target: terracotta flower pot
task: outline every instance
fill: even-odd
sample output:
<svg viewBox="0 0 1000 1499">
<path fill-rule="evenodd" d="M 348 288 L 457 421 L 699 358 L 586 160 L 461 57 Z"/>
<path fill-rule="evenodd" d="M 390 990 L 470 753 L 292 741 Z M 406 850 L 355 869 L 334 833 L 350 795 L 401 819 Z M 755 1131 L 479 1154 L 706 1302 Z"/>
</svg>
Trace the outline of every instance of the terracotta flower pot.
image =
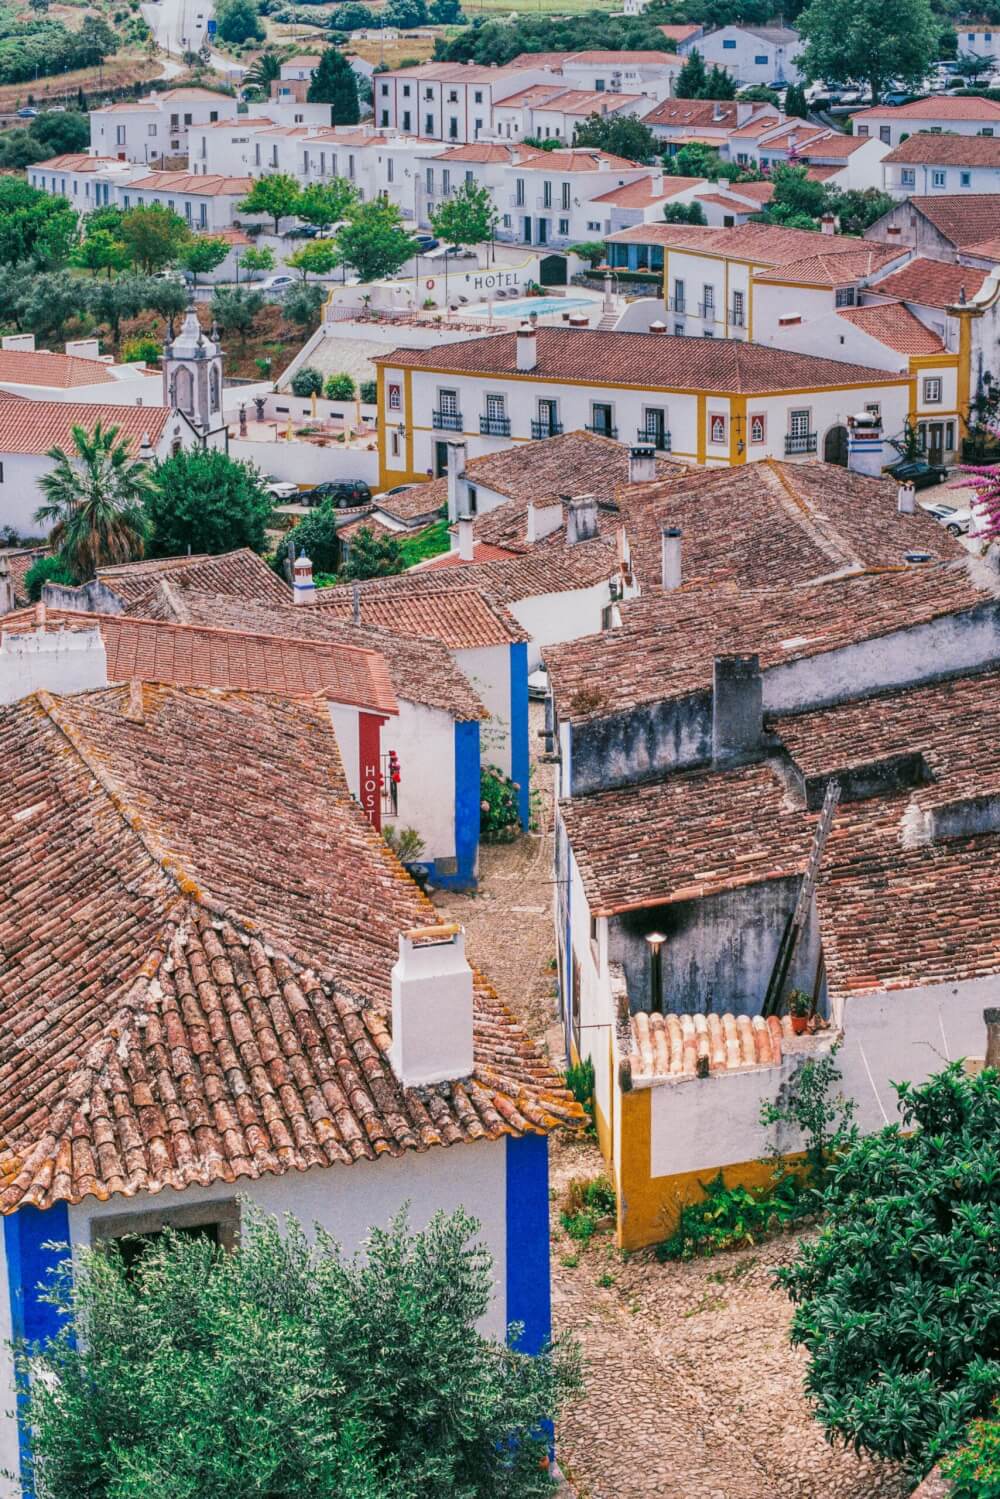
<svg viewBox="0 0 1000 1499">
<path fill-rule="evenodd" d="M 808 1017 L 804 1015 L 791 1015 L 791 1025 L 793 1033 L 800 1036 L 806 1032 L 808 1023 Z"/>
</svg>

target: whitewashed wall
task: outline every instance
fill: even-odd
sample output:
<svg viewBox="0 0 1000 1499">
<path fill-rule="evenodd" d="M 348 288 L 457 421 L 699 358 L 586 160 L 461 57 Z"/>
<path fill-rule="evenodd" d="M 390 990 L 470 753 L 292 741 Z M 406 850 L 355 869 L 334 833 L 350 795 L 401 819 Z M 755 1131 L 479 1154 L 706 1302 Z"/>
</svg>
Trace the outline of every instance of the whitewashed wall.
<svg viewBox="0 0 1000 1499">
<path fill-rule="evenodd" d="M 417 830 L 424 842 L 427 859 L 455 856 L 455 747 L 454 720 L 442 710 L 430 708 L 400 699 L 398 718 L 390 718 L 382 730 L 383 752 L 395 748 L 400 760 L 400 782 L 398 788 L 398 815 L 383 815 L 383 825 L 390 823 L 400 829 L 411 827 Z"/>
<path fill-rule="evenodd" d="M 510 651 L 507 645 L 474 649 L 455 650 L 451 654 L 492 717 L 481 724 L 481 761 L 483 765 L 494 764 L 508 776 L 511 772 L 511 743 L 510 728 L 511 706 Z"/>
<path fill-rule="evenodd" d="M 540 663 L 546 645 L 561 643 L 599 632 L 602 626 L 601 614 L 610 597 L 608 583 L 602 582 L 591 587 L 535 596 L 511 603 L 510 611 L 531 637 L 528 647 L 528 671 L 534 671 Z"/>
<path fill-rule="evenodd" d="M 378 475 L 378 453 L 332 443 L 324 448 L 305 442 L 257 442 L 231 437 L 229 445 L 229 456 L 235 460 L 253 463 L 263 472 L 278 479 L 304 484 L 312 484 L 345 478 L 362 479 L 376 488 Z"/>
</svg>

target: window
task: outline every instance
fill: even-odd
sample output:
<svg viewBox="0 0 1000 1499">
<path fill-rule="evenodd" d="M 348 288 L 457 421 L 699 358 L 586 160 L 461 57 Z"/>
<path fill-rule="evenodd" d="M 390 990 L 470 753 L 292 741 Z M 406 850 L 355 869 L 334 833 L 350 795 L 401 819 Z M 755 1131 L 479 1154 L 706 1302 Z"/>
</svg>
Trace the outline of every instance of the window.
<svg viewBox="0 0 1000 1499">
<path fill-rule="evenodd" d="M 946 173 L 944 170 L 936 169 L 932 173 L 932 186 L 936 188 L 944 188 L 946 185 Z"/>
<path fill-rule="evenodd" d="M 703 312 L 706 317 L 714 316 L 714 286 L 706 284 L 703 287 Z"/>
<path fill-rule="evenodd" d="M 601 92 L 605 90 L 605 79 L 595 79 L 595 91 Z"/>
<path fill-rule="evenodd" d="M 684 336 L 685 332 L 685 325 L 681 323 L 674 325 L 674 336 Z"/>
<path fill-rule="evenodd" d="M 470 169 L 467 169 L 465 173 L 465 183 L 470 186 L 474 184 L 475 180 L 474 172 Z"/>
<path fill-rule="evenodd" d="M 502 227 L 509 230 L 512 226 L 512 216 L 508 213 L 503 215 L 502 220 Z"/>
<path fill-rule="evenodd" d="M 675 311 L 682 312 L 685 310 L 685 282 L 681 279 L 677 278 L 674 282 L 674 289 L 673 306 Z"/>
<path fill-rule="evenodd" d="M 433 99 L 433 87 L 425 87 L 425 100 L 430 101 Z"/>
<path fill-rule="evenodd" d="M 856 290 L 852 287 L 838 288 L 835 293 L 835 307 L 855 306 L 856 302 Z"/>
<path fill-rule="evenodd" d="M 387 182 L 391 184 L 394 180 L 394 161 L 390 156 L 387 160 Z"/>
<path fill-rule="evenodd" d="M 752 413 L 749 417 L 749 443 L 754 444 L 763 444 L 766 440 L 766 415 L 762 413 Z"/>
<path fill-rule="evenodd" d="M 259 141 L 255 146 L 255 165 L 260 166 L 261 164 L 261 147 Z"/>
<path fill-rule="evenodd" d="M 599 231 L 601 227 L 600 221 L 587 221 L 587 231 Z"/>
<path fill-rule="evenodd" d="M 768 62 L 768 59 L 766 55 L 755 55 L 754 60 L 754 64 L 757 66 L 767 66 Z"/>
<path fill-rule="evenodd" d="M 425 115 L 425 132 L 428 136 L 433 134 L 434 126 L 434 117 L 430 114 Z"/>
<path fill-rule="evenodd" d="M 943 384 L 941 377 L 928 377 L 923 380 L 923 398 L 925 404 L 940 404 L 942 400 Z"/>
<path fill-rule="evenodd" d="M 729 50 L 736 50 L 736 43 L 735 39 L 724 39 L 722 44 L 724 49 Z"/>
<path fill-rule="evenodd" d="M 450 193 L 451 189 L 450 178 L 450 169 L 442 169 L 442 193 L 446 195 Z"/>
<path fill-rule="evenodd" d="M 402 128 L 404 132 L 409 132 L 411 129 L 411 112 L 408 110 L 403 112 L 402 119 Z"/>
<path fill-rule="evenodd" d="M 808 437 L 810 430 L 811 411 L 807 409 L 799 409 L 789 412 L 789 436 L 794 437 Z"/>
<path fill-rule="evenodd" d="M 353 180 L 355 176 L 355 159 L 352 153 L 348 158 L 348 175 L 349 179 Z"/>
<path fill-rule="evenodd" d="M 866 403 L 864 408 L 867 413 L 876 417 L 881 422 L 881 402 Z"/>
<path fill-rule="evenodd" d="M 404 98 L 409 98 L 411 95 L 411 86 L 408 84 L 404 84 L 402 89 L 402 93 Z"/>
<path fill-rule="evenodd" d="M 990 127 L 985 127 L 979 132 L 982 136 L 993 137 L 995 133 L 994 129 L 991 125 Z"/>
<path fill-rule="evenodd" d="M 547 209 L 552 208 L 552 185 L 551 181 L 547 180 L 543 183 L 543 207 Z"/>
<path fill-rule="evenodd" d="M 568 181 L 561 184 L 561 201 L 560 206 L 564 211 L 568 211 L 571 206 L 571 185 Z"/>
<path fill-rule="evenodd" d="M 448 102 L 453 103 L 458 103 L 458 94 L 457 90 L 453 89 L 449 91 L 448 98 Z"/>
<path fill-rule="evenodd" d="M 711 413 L 709 417 L 709 442 L 716 445 L 725 444 L 727 440 L 727 416 L 717 413 Z"/>
<path fill-rule="evenodd" d="M 459 411 L 457 390 L 453 389 L 441 389 L 439 393 L 439 411 L 445 415 L 458 415 Z"/>
<path fill-rule="evenodd" d="M 484 95 L 482 90 L 475 90 L 473 96 L 475 104 L 483 104 Z"/>
<path fill-rule="evenodd" d="M 474 132 L 477 138 L 483 127 L 483 122 L 481 118 L 476 118 L 474 121 Z"/>
<path fill-rule="evenodd" d="M 383 110 L 381 113 L 381 120 L 380 122 L 383 127 L 387 127 L 389 124 L 389 111 Z"/>
<path fill-rule="evenodd" d="M 401 410 L 401 386 L 397 383 L 390 383 L 388 386 L 388 406 L 390 410 Z"/>
<path fill-rule="evenodd" d="M 881 126 L 879 129 L 879 135 L 880 141 L 887 144 L 891 144 L 891 126 Z"/>
<path fill-rule="evenodd" d="M 458 121 L 457 117 L 450 117 L 449 122 L 449 138 L 456 141 L 458 137 Z"/>
<path fill-rule="evenodd" d="M 953 422 L 949 422 L 945 424 L 945 447 L 947 451 L 953 451 L 955 444 L 955 426 Z M 2 482 L 2 464 L 0 464 L 0 482 Z"/>
<path fill-rule="evenodd" d="M 130 196 L 126 193 L 123 197 L 123 205 L 125 210 L 128 211 L 130 207 Z"/>
<path fill-rule="evenodd" d="M 400 457 L 400 434 L 394 429 L 391 433 L 391 455 L 394 457 Z"/>
<path fill-rule="evenodd" d="M 433 167 L 426 167 L 426 189 L 429 194 L 433 195 L 434 191 L 434 171 Z"/>
<path fill-rule="evenodd" d="M 525 203 L 525 179 L 516 179 L 515 184 L 515 206 L 523 207 Z"/>
<path fill-rule="evenodd" d="M 389 93 L 389 86 L 386 82 L 381 85 L 381 93 L 382 97 L 388 97 Z"/>
<path fill-rule="evenodd" d="M 731 321 L 738 326 L 743 326 L 745 318 L 744 291 L 740 290 L 734 290 L 732 294 L 732 310 Z"/>
<path fill-rule="evenodd" d="M 911 187 L 915 186 L 916 174 L 914 169 L 910 168 L 903 168 L 901 171 L 901 185 L 904 187 Z"/>
<path fill-rule="evenodd" d="M 210 122 L 214 123 L 218 122 L 219 116 L 218 111 L 210 111 Z"/>
<path fill-rule="evenodd" d="M 570 221 L 566 218 L 560 218 L 558 221 L 558 232 L 560 236 L 568 236 L 570 232 Z"/>
<path fill-rule="evenodd" d="M 869 134 L 869 127 L 866 125 L 857 126 L 857 135 L 860 137 L 867 137 Z"/>
<path fill-rule="evenodd" d="M 971 187 L 971 172 L 967 171 L 962 171 L 960 174 L 960 185 L 963 187 Z"/>
<path fill-rule="evenodd" d="M 485 398 L 487 419 L 503 420 L 506 415 L 505 396 L 501 394 L 492 394 L 488 393 Z"/>
<path fill-rule="evenodd" d="M 591 406 L 591 431 L 610 437 L 614 436 L 613 408 L 610 404 L 594 402 Z"/>
<path fill-rule="evenodd" d="M 192 123 L 192 114 L 184 114 L 184 123 L 185 127 L 189 127 Z"/>
<path fill-rule="evenodd" d="M 113 1241 L 127 1241 L 119 1245 L 127 1268 L 135 1265 L 146 1248 L 168 1228 L 185 1236 L 204 1237 L 227 1250 L 235 1249 L 239 1231 L 239 1206 L 235 1200 L 229 1200 L 119 1214 L 91 1220 L 91 1243 L 96 1248 Z"/>
<path fill-rule="evenodd" d="M 150 123 L 147 128 L 148 134 L 151 138 L 157 135 L 157 127 L 155 123 Z"/>
<path fill-rule="evenodd" d="M 714 329 L 703 329 L 702 337 L 710 339 L 715 337 Z"/>
</svg>

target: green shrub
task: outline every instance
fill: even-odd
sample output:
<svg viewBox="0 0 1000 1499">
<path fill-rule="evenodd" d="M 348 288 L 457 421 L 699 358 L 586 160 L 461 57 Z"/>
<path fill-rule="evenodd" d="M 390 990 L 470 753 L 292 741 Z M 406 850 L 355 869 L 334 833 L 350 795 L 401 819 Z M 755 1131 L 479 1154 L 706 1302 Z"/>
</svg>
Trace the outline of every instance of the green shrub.
<svg viewBox="0 0 1000 1499">
<path fill-rule="evenodd" d="M 324 390 L 325 397 L 330 400 L 346 401 L 354 399 L 356 392 L 356 387 L 353 379 L 348 373 L 338 373 L 329 375 L 325 383 Z"/>
<path fill-rule="evenodd" d="M 359 395 L 362 403 L 369 404 L 376 404 L 378 399 L 377 390 L 377 381 L 373 380 L 359 382 Z"/>
<path fill-rule="evenodd" d="M 41 557 L 25 572 L 24 585 L 30 600 L 36 603 L 41 597 L 43 586 L 47 582 L 69 585 L 75 585 L 77 580 L 68 564 L 58 555 Z"/>
<path fill-rule="evenodd" d="M 122 362 L 155 362 L 159 359 L 161 352 L 161 346 L 154 338 L 147 336 L 138 336 L 123 342 L 120 356 Z"/>
<path fill-rule="evenodd" d="M 425 848 L 424 841 L 415 828 L 398 828 L 390 824 L 382 828 L 383 839 L 402 864 L 418 861 Z"/>
<path fill-rule="evenodd" d="M 816 1210 L 797 1173 L 782 1170 L 767 1187 L 725 1186 L 723 1171 L 719 1171 L 716 1176 L 700 1184 L 705 1195 L 703 1201 L 682 1205 L 678 1225 L 673 1234 L 656 1246 L 655 1255 L 660 1261 L 687 1260 L 753 1244 L 762 1238 L 798 1222 Z"/>
<path fill-rule="evenodd" d="M 322 395 L 324 382 L 321 372 L 313 367 L 304 366 L 296 372 L 291 381 L 291 392 L 297 397 L 309 397 Z"/>
<path fill-rule="evenodd" d="M 604 1175 L 590 1179 L 575 1178 L 569 1183 L 564 1199 L 563 1209 L 560 1214 L 560 1221 L 569 1237 L 585 1244 L 600 1230 L 603 1221 L 616 1214 L 616 1196 L 611 1182 Z"/>
<path fill-rule="evenodd" d="M 565 1076 L 566 1084 L 587 1115 L 589 1131 L 593 1132 L 593 1126 L 595 1075 L 594 1065 L 590 1057 L 568 1066 Z"/>
<path fill-rule="evenodd" d="M 483 842 L 494 843 L 513 841 L 519 831 L 519 816 L 517 800 L 518 785 L 495 766 L 486 766 L 481 769 L 481 803 L 480 834 Z"/>
<path fill-rule="evenodd" d="M 965 1445 L 945 1459 L 942 1465 L 943 1473 L 951 1484 L 950 1499 L 1000 1499 L 1000 1419 L 995 1416 L 973 1422 Z"/>
</svg>

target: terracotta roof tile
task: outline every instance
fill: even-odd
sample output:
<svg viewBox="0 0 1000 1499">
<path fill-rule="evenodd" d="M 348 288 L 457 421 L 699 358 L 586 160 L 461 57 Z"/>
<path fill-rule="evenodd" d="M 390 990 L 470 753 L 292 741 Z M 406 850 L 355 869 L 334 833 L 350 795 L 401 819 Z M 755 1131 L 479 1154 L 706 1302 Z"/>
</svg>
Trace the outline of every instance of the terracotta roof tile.
<svg viewBox="0 0 1000 1499">
<path fill-rule="evenodd" d="M 759 266 L 778 266 L 819 254 L 828 256 L 856 251 L 859 242 L 850 238 L 825 235 L 821 232 L 750 222 L 745 224 L 726 228 L 668 224 L 662 223 L 634 226 L 606 237 L 609 242 L 661 244 L 682 250 L 702 251 L 714 255 L 747 260 Z M 738 183 L 731 187 L 732 192 L 764 200 L 773 193 L 773 184 Z M 756 192 L 761 187 L 770 189 L 770 195 Z"/>
<path fill-rule="evenodd" d="M 984 97 L 959 97 L 942 95 L 934 97 L 926 97 L 901 105 L 877 105 L 854 113 L 851 117 L 852 121 L 879 123 L 927 119 L 947 121 L 963 121 L 968 120 L 987 123 L 1000 120 L 1000 103 Z"/>
<path fill-rule="evenodd" d="M 252 177 L 229 177 L 216 174 L 200 175 L 185 172 L 165 171 L 155 171 L 145 177 L 133 180 L 129 185 L 130 191 L 172 191 L 192 196 L 206 196 L 215 197 L 223 195 L 245 196 L 251 191 Z"/>
<path fill-rule="evenodd" d="M 834 287 L 870 277 L 883 266 L 907 254 L 906 248 L 855 241 L 846 249 L 838 245 L 829 253 L 823 252 L 777 265 L 771 270 L 757 273 L 754 280 L 764 283 L 771 281 L 789 281 L 804 285 Z"/>
<path fill-rule="evenodd" d="M 66 153 L 38 162 L 31 163 L 28 169 L 49 170 L 90 173 L 97 172 L 110 167 L 115 167 L 126 173 L 131 170 L 131 164 L 116 157 L 93 156 L 88 153 Z"/>
<path fill-rule="evenodd" d="M 779 1065 L 785 1052 L 808 1054 L 817 1048 L 815 1038 L 795 1036 L 789 1016 L 767 1018 L 734 1013 L 684 1014 L 640 1011 L 630 1017 L 627 1054 L 633 1079 L 670 1079 L 676 1082 L 697 1076 L 699 1061 L 711 1073 L 740 1071 L 755 1067 Z"/>
<path fill-rule="evenodd" d="M 980 289 L 986 277 L 985 271 L 956 264 L 917 257 L 899 269 L 872 283 L 868 289 L 870 293 L 933 307 L 945 307 L 958 303 L 964 290 L 966 299 L 971 300 Z M 1000 213 L 1000 197 L 997 198 L 997 212 Z"/>
<path fill-rule="evenodd" d="M 1000 194 L 953 194 L 936 196 L 915 195 L 909 199 L 910 205 L 938 229 L 945 238 L 962 247 L 978 243 L 994 237 L 1000 213 Z"/>
<path fill-rule="evenodd" d="M 202 592 L 224 594 L 252 601 L 290 603 L 291 591 L 258 554 L 246 547 L 232 552 L 214 555 L 172 557 L 135 562 L 99 569 L 97 578 L 121 599 L 127 612 L 147 616 L 146 595 L 165 577 L 180 587 L 192 587 Z"/>
<path fill-rule="evenodd" d="M 883 158 L 883 165 L 912 164 L 1000 167 L 1000 137 L 954 135 L 918 132 L 896 147 Z"/>
<path fill-rule="evenodd" d="M 172 415 L 170 408 L 150 405 L 132 406 L 66 401 L 31 400 L 0 400 L 0 453 L 45 455 L 54 445 L 66 450 L 72 449 L 72 428 L 79 425 L 89 431 L 100 421 L 106 429 L 115 427 L 136 453 L 146 433 L 155 449 Z"/>
<path fill-rule="evenodd" d="M 53 352 L 41 351 L 0 350 L 0 381 L 30 386 L 65 389 L 81 386 L 114 383 L 116 378 L 103 361 Z"/>
<path fill-rule="evenodd" d="M 666 201 L 699 184 L 704 179 L 698 178 L 664 175 L 661 183 L 659 178 L 647 177 L 615 188 L 590 200 L 596 203 L 609 203 L 626 208 L 647 206 L 655 202 Z"/>
<path fill-rule="evenodd" d="M 403 1091 L 387 1062 L 389 979 L 399 931 L 429 922 L 435 914 L 347 794 L 325 709 L 273 699 L 145 686 L 138 702 L 127 688 L 56 700 L 42 694 L 0 713 L 0 736 L 10 807 L 0 848 L 4 900 L 0 926 L 5 962 L 0 985 L 0 1203 L 3 1209 L 241 1180 L 547 1128 L 580 1115 L 560 1080 L 481 978 L 474 989 L 475 1070 L 470 1080 Z M 247 850 L 267 845 L 267 861 L 247 859 Z"/>
<path fill-rule="evenodd" d="M 24 582 L 25 575 L 34 563 L 42 557 L 50 554 L 50 549 L 46 546 L 41 547 L 14 549 L 0 549 L 0 557 L 6 561 L 14 593 L 15 608 L 26 606 L 29 601 Z"/>
<path fill-rule="evenodd" d="M 877 339 L 887 347 L 905 355 L 926 355 L 946 352 L 939 336 L 926 326 L 899 301 L 880 304 L 870 304 L 838 310 L 839 315 L 862 331 Z"/>
<path fill-rule="evenodd" d="M 453 650 L 502 645 L 529 638 L 504 607 L 490 602 L 482 592 L 462 576 L 428 574 L 425 570 L 395 578 L 370 580 L 365 584 L 322 589 L 313 608 L 350 620 L 353 608 L 353 588 L 360 587 L 361 624 L 373 624 L 398 634 L 436 639 Z M 429 581 L 442 583 L 441 591 L 430 591 L 422 585 Z"/>
<path fill-rule="evenodd" d="M 596 495 L 601 499 L 612 500 L 617 487 L 628 480 L 628 450 L 616 441 L 584 431 L 572 431 L 557 436 L 515 446 L 499 452 L 480 455 L 467 461 L 466 472 L 477 485 L 519 501 L 543 500 L 562 493 Z M 681 466 L 661 458 L 657 460 L 657 473 L 664 478 L 682 472 Z M 480 515 L 476 525 L 487 523 L 487 515 Z"/>
<path fill-rule="evenodd" d="M 643 123 L 649 126 L 689 127 L 702 128 L 714 126 L 722 133 L 736 128 L 738 107 L 735 101 L 669 99 L 661 102 L 643 117 Z M 778 121 L 777 109 L 767 112 L 772 124 Z"/>
<path fill-rule="evenodd" d="M 642 388 L 693 389 L 734 393 L 751 393 L 848 385 L 897 383 L 898 374 L 840 361 L 734 340 L 702 340 L 677 336 L 550 327 L 537 328 L 537 361 L 534 372 L 538 379 L 576 378 Z M 376 364 L 490 375 L 517 374 L 516 332 L 497 334 L 431 349 L 397 349 L 375 359 Z"/>
</svg>

